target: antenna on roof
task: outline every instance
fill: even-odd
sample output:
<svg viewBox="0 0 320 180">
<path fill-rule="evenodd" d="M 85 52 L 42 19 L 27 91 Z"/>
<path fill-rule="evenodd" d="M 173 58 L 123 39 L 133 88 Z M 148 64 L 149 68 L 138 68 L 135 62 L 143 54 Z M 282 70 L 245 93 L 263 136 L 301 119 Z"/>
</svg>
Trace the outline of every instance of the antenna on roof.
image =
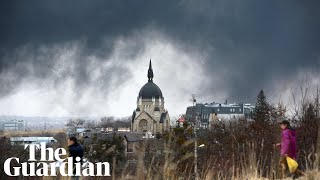
<svg viewBox="0 0 320 180">
<path fill-rule="evenodd" d="M 193 107 L 196 103 L 196 96 L 197 95 L 193 94 L 192 93 L 190 101 L 193 103 Z"/>
</svg>

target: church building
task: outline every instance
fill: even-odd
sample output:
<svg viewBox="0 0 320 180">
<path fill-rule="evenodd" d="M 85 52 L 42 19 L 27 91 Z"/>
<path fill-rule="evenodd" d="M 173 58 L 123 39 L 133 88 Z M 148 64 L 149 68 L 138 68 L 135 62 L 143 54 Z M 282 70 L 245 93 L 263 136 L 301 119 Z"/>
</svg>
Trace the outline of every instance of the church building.
<svg viewBox="0 0 320 180">
<path fill-rule="evenodd" d="M 132 120 L 131 127 L 132 131 L 141 132 L 149 132 L 153 134 L 153 135 L 157 134 L 161 134 L 165 131 L 169 129 L 170 125 L 170 120 L 168 112 L 164 106 L 165 104 L 163 95 L 161 90 L 153 81 L 153 76 L 154 78 L 153 72 L 152 65 L 150 60 L 148 72 L 148 81 L 140 90 L 137 99 L 137 107 L 134 111 L 132 116 Z"/>
</svg>

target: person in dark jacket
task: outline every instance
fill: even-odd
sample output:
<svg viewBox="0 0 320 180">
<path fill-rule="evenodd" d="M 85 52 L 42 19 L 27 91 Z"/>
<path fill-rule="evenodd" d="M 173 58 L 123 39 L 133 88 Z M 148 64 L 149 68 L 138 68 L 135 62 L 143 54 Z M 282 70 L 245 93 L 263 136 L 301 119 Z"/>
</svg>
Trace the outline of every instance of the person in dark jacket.
<svg viewBox="0 0 320 180">
<path fill-rule="evenodd" d="M 68 156 L 73 158 L 73 174 L 75 174 L 75 164 L 77 161 L 76 162 L 76 157 L 80 157 L 81 159 L 80 163 L 81 162 L 82 164 L 83 156 L 83 148 L 78 142 L 76 137 L 72 137 L 68 138 L 68 145 L 69 153 L 70 155 Z"/>
</svg>

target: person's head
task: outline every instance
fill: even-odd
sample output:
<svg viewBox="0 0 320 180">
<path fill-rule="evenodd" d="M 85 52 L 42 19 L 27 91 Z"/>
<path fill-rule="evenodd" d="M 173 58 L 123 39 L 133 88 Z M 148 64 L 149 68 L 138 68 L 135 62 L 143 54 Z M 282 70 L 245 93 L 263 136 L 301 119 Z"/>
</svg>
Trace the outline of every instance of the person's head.
<svg viewBox="0 0 320 180">
<path fill-rule="evenodd" d="M 286 129 L 290 126 L 290 122 L 286 120 L 283 120 L 283 121 L 279 123 L 279 125 L 282 130 Z"/>
<path fill-rule="evenodd" d="M 75 144 L 77 144 L 77 138 L 73 136 L 71 137 L 69 137 L 68 140 L 68 146 Z"/>
</svg>

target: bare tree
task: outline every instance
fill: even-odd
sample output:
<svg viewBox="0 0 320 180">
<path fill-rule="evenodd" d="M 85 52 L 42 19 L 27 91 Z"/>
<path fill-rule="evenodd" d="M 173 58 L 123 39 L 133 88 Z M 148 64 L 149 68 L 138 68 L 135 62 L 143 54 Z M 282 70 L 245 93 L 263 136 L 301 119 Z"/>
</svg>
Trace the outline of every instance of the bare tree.
<svg viewBox="0 0 320 180">
<path fill-rule="evenodd" d="M 95 127 L 96 127 L 96 122 L 92 120 L 86 120 L 84 124 L 84 127 L 87 128 L 91 129 Z"/>
<path fill-rule="evenodd" d="M 77 128 L 83 127 L 85 122 L 85 120 L 81 119 L 77 118 L 79 119 L 69 119 L 66 126 L 67 126 L 69 132 L 71 133 L 75 133 Z"/>
<path fill-rule="evenodd" d="M 319 85 L 312 83 L 310 76 L 306 75 L 300 82 L 297 87 L 291 89 L 291 94 L 293 102 L 292 101 L 293 106 L 292 111 L 292 117 L 297 127 L 297 133 L 300 159 L 305 159 L 305 166 L 311 166 L 316 157 L 314 156 L 315 152 L 319 158 L 320 154 L 320 130 L 319 126 L 320 124 L 319 107 L 320 109 L 319 102 Z"/>
<path fill-rule="evenodd" d="M 300 81 L 299 85 L 296 87 L 291 89 L 291 93 L 293 104 L 293 109 L 291 110 L 293 115 L 292 119 L 301 119 L 306 110 L 308 103 L 310 100 L 310 94 L 311 84 L 310 80 L 307 75 L 306 75 L 304 79 Z"/>
<path fill-rule="evenodd" d="M 113 116 L 110 116 L 106 117 L 102 117 L 100 120 L 99 126 L 102 127 L 111 127 L 115 119 Z"/>
</svg>

